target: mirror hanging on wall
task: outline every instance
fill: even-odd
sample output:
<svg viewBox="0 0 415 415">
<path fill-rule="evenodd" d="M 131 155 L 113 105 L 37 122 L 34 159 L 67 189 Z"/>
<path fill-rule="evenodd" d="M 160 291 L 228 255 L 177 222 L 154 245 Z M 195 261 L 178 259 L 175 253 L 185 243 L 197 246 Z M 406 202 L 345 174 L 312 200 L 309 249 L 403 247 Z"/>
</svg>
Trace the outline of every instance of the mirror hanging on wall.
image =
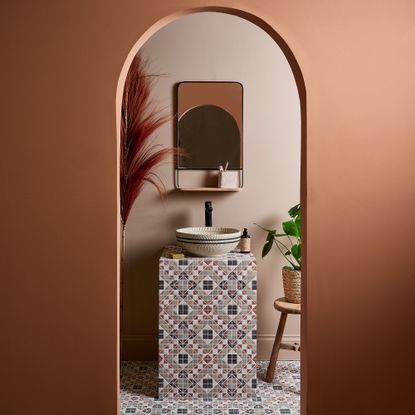
<svg viewBox="0 0 415 415">
<path fill-rule="evenodd" d="M 177 113 L 177 126 L 176 145 L 184 150 L 184 154 L 177 157 L 176 176 L 176 188 L 180 189 L 179 180 L 179 170 L 218 170 L 218 189 L 239 190 L 242 186 L 243 160 L 243 86 L 238 82 L 185 81 L 178 84 L 176 97 Z"/>
</svg>

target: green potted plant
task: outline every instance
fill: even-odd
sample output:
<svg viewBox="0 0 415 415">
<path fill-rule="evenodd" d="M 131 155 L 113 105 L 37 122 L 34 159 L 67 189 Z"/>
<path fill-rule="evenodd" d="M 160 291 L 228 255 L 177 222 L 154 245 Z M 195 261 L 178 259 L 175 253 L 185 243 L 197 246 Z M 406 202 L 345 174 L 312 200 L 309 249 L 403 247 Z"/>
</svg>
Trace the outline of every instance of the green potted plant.
<svg viewBox="0 0 415 415">
<path fill-rule="evenodd" d="M 295 303 L 301 303 L 301 225 L 300 204 L 297 204 L 288 211 L 290 219 L 282 223 L 282 232 L 278 233 L 277 230 L 272 230 L 266 229 L 259 225 L 260 228 L 267 232 L 266 241 L 263 248 L 262 253 L 263 258 L 270 252 L 271 248 L 275 245 L 281 253 L 289 265 L 284 266 L 282 270 L 283 283 L 285 296 L 288 302 Z"/>
</svg>

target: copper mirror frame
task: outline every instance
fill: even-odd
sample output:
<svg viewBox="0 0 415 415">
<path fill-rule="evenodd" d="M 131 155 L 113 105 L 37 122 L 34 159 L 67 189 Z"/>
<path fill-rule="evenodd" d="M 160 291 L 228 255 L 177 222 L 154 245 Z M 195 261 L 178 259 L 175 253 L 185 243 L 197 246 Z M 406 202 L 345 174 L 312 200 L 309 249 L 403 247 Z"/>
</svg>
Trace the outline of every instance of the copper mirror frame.
<svg viewBox="0 0 415 415">
<path fill-rule="evenodd" d="M 227 165 L 229 170 L 238 171 L 240 189 L 243 185 L 243 87 L 241 83 L 233 81 L 184 81 L 176 84 L 176 146 L 185 150 L 186 156 L 177 156 L 175 174 L 175 187 L 181 190 L 179 177 L 181 170 L 218 170 L 219 166 Z"/>
</svg>

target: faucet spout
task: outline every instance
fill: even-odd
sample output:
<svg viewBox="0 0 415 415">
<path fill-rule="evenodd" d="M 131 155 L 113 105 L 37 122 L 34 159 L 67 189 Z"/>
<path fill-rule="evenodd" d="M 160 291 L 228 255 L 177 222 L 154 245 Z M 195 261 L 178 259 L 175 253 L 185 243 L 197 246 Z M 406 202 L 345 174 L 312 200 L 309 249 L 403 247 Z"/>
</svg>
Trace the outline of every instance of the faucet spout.
<svg viewBox="0 0 415 415">
<path fill-rule="evenodd" d="M 207 227 L 211 227 L 212 225 L 212 210 L 213 212 L 212 202 L 210 201 L 206 201 L 205 204 L 205 226 Z"/>
</svg>

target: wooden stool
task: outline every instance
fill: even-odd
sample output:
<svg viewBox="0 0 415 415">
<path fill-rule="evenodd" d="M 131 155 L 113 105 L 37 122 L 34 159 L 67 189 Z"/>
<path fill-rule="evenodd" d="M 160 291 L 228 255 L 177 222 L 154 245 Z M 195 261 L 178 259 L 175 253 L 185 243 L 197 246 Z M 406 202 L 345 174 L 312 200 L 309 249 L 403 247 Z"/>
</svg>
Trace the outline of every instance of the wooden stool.
<svg viewBox="0 0 415 415">
<path fill-rule="evenodd" d="M 269 364 L 266 375 L 265 382 L 271 383 L 274 377 L 279 350 L 284 349 L 299 351 L 300 349 L 299 344 L 290 345 L 282 343 L 282 339 L 285 326 L 288 314 L 301 314 L 301 304 L 296 304 L 290 303 L 286 301 L 285 296 L 274 301 L 274 308 L 281 312 L 281 315 L 273 347 Z"/>
</svg>

